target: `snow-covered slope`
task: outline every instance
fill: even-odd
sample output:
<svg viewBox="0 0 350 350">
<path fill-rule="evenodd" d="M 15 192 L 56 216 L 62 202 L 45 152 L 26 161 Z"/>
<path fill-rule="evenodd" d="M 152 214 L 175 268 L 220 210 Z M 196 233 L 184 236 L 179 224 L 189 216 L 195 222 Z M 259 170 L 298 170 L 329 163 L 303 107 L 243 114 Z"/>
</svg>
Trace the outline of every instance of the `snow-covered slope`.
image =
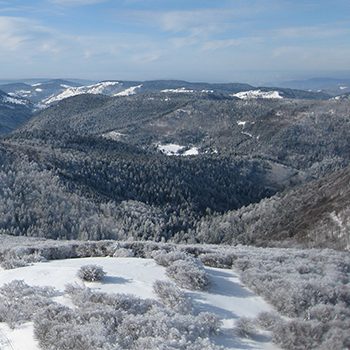
<svg viewBox="0 0 350 350">
<path fill-rule="evenodd" d="M 94 264 L 102 266 L 106 274 L 103 282 L 85 283 L 92 290 L 111 293 L 130 293 L 142 298 L 156 299 L 153 289 L 154 280 L 168 280 L 164 267 L 157 265 L 155 261 L 151 259 L 125 258 L 108 258 L 90 258 L 59 260 L 32 264 L 34 265 L 10 270 L 0 270 L 0 287 L 16 279 L 23 280 L 27 285 L 45 286 L 49 285 L 54 287 L 62 294 L 54 300 L 69 307 L 73 306 L 70 299 L 64 292 L 65 286 L 68 283 L 83 283 L 75 276 L 78 270 L 82 265 Z M 234 320 L 242 316 L 255 316 L 262 311 L 272 311 L 271 307 L 260 298 L 254 295 L 240 284 L 238 276 L 231 270 L 212 268 L 206 268 L 214 283 L 208 291 L 186 292 L 192 299 L 198 312 L 209 311 L 218 315 L 223 320 L 223 326 L 218 335 L 213 336 L 212 340 L 219 345 L 223 345 L 227 349 L 277 349 L 264 337 L 253 339 L 243 339 L 236 336 L 233 331 Z M 1 349 L 26 350 L 39 350 L 38 344 L 33 337 L 33 323 L 22 324 L 13 331 L 5 323 L 0 323 L 0 342 L 2 340 Z"/>
<path fill-rule="evenodd" d="M 115 96 L 126 96 L 133 95 L 139 92 L 142 86 L 142 84 L 141 84 L 137 86 L 133 86 L 122 91 L 114 95 Z"/>
<path fill-rule="evenodd" d="M 38 108 L 39 107 L 25 99 L 15 95 L 10 95 L 0 90 L 0 134 L 5 134 L 11 131 L 17 127 L 21 124 L 29 119 Z"/>
<path fill-rule="evenodd" d="M 86 86 L 74 87 L 67 87 L 67 89 L 61 93 L 57 95 L 53 95 L 43 101 L 45 104 L 49 105 L 59 101 L 66 98 L 78 95 L 85 94 L 103 94 L 110 95 L 112 89 L 112 94 L 116 94 L 116 90 L 117 91 L 123 90 L 123 84 L 118 82 L 102 82 L 95 84 Z"/>
<path fill-rule="evenodd" d="M 260 90 L 255 90 L 245 91 L 234 94 L 232 95 L 241 99 L 255 99 L 259 98 L 270 99 L 281 99 L 283 98 L 279 93 L 278 91 L 262 91 L 259 89 Z"/>
</svg>

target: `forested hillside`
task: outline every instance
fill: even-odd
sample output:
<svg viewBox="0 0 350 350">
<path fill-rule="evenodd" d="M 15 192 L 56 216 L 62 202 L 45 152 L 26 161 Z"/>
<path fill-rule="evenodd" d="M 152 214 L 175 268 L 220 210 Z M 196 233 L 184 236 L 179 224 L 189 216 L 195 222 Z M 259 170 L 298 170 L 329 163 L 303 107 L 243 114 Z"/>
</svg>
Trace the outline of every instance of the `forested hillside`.
<svg viewBox="0 0 350 350">
<path fill-rule="evenodd" d="M 66 99 L 37 114 L 24 125 L 1 138 L 1 175 L 3 186 L 0 193 L 1 217 L 0 221 L 1 233 L 59 238 L 98 239 L 110 238 L 200 243 L 245 243 L 263 245 L 283 244 L 287 239 L 292 245 L 307 246 L 329 246 L 348 250 L 349 231 L 346 223 L 348 170 L 338 173 L 349 165 L 350 101 L 346 99 L 316 100 L 282 99 L 265 99 L 243 100 L 227 95 L 206 92 L 200 93 L 146 92 L 130 96 L 114 97 L 99 95 L 81 95 Z M 162 153 L 161 146 L 174 145 L 180 150 L 171 157 Z M 195 150 L 191 156 L 185 156 L 187 150 Z"/>
<path fill-rule="evenodd" d="M 32 117 L 35 107 L 30 101 L 14 97 L 7 94 L 0 90 L 0 135 L 5 134 L 11 131 Z"/>
</svg>

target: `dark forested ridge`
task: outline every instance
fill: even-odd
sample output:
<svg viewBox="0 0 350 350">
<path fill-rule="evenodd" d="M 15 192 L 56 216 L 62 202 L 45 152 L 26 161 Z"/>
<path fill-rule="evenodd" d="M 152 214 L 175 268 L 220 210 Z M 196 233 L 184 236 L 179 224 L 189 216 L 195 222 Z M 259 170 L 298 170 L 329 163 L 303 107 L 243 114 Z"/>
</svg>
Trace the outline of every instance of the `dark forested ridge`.
<svg viewBox="0 0 350 350">
<path fill-rule="evenodd" d="M 35 106 L 30 101 L 14 97 L 7 94 L 0 90 L 0 135 L 8 133 L 27 120 L 31 118 L 35 110 Z"/>
<path fill-rule="evenodd" d="M 347 167 L 349 163 L 350 101 L 346 99 L 312 100 L 300 99 L 265 99 L 243 100 L 224 94 L 203 92 L 199 93 L 145 92 L 130 96 L 112 97 L 101 95 L 81 95 L 66 99 L 36 115 L 15 131 L 1 138 L 0 149 L 1 165 L 0 174 L 3 185 L 0 190 L 0 233 L 70 239 L 128 239 L 185 242 L 273 245 L 287 240 L 294 245 L 332 247 L 348 250 L 347 202 Z M 159 146 L 172 144 L 183 147 L 177 156 L 163 155 Z M 184 156 L 187 150 L 194 150 L 196 155 Z"/>
</svg>

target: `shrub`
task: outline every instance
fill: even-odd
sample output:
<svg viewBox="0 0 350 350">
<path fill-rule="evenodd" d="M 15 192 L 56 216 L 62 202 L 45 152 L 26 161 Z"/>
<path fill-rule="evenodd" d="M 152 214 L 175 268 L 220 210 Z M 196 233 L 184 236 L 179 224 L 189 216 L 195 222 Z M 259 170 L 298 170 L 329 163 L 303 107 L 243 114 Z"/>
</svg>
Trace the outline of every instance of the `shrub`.
<svg viewBox="0 0 350 350">
<path fill-rule="evenodd" d="M 114 252 L 113 257 L 135 257 L 133 250 L 130 249 L 120 248 L 118 249 Z"/>
<path fill-rule="evenodd" d="M 257 317 L 257 322 L 259 326 L 263 329 L 268 330 L 272 330 L 274 326 L 280 322 L 281 322 L 281 318 L 278 313 L 272 312 L 260 312 Z"/>
<path fill-rule="evenodd" d="M 183 314 L 190 314 L 193 310 L 193 305 L 191 299 L 182 291 L 173 284 L 169 282 L 156 280 L 153 285 L 153 289 L 159 298 L 162 304 L 166 307 L 173 310 L 178 313 Z"/>
<path fill-rule="evenodd" d="M 205 271 L 200 261 L 193 258 L 191 259 L 187 258 L 189 259 L 176 261 L 170 266 L 166 270 L 167 276 L 174 280 L 180 287 L 197 290 L 204 290 L 210 287 L 211 282 L 209 274 Z"/>
<path fill-rule="evenodd" d="M 1 263 L 1 267 L 6 270 L 13 269 L 21 267 L 28 266 L 28 263 L 25 261 L 21 259 L 8 259 L 10 260 L 6 260 L 2 262 Z"/>
<path fill-rule="evenodd" d="M 97 265 L 92 264 L 90 265 L 86 265 L 81 267 L 78 272 L 77 276 L 84 281 L 92 282 L 101 281 L 102 281 L 105 274 L 102 267 Z"/>
<path fill-rule="evenodd" d="M 14 329 L 19 323 L 31 321 L 36 312 L 45 308 L 54 303 L 50 298 L 57 295 L 55 290 L 51 287 L 32 287 L 26 284 L 21 280 L 14 280 L 0 288 L 0 321 L 8 324 L 11 329 Z"/>
<path fill-rule="evenodd" d="M 244 316 L 240 318 L 235 322 L 235 330 L 238 336 L 245 337 L 247 338 L 250 337 L 257 332 L 257 330 L 255 322 L 253 318 Z"/>
<path fill-rule="evenodd" d="M 177 251 L 174 252 L 164 253 L 164 251 L 162 251 L 154 256 L 154 259 L 157 263 L 158 264 L 165 267 L 169 267 L 171 265 L 176 261 L 181 260 L 185 260 L 188 256 L 186 253 Z"/>
<path fill-rule="evenodd" d="M 233 264 L 234 259 L 234 255 L 226 255 L 215 253 L 210 253 L 206 254 L 200 254 L 199 258 L 205 266 L 213 267 L 218 268 L 231 268 Z"/>
<path fill-rule="evenodd" d="M 294 350 L 295 349 L 313 349 L 318 348 L 322 341 L 323 335 L 327 332 L 329 328 L 325 324 L 318 322 L 308 321 L 304 321 L 300 319 L 294 319 L 288 322 L 282 322 L 276 326 L 273 330 L 273 341 L 284 349 Z"/>
<path fill-rule="evenodd" d="M 222 325 L 222 322 L 219 317 L 215 314 L 208 312 L 203 312 L 198 315 L 198 319 L 201 323 L 204 328 L 207 329 L 209 334 L 216 334 Z"/>
</svg>

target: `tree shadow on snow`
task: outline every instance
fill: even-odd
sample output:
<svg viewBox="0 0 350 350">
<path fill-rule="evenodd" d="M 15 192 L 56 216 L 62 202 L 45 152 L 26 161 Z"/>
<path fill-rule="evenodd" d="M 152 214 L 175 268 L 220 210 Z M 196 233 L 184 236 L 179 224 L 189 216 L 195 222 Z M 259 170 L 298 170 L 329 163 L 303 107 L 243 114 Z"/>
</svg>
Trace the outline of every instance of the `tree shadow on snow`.
<svg viewBox="0 0 350 350">
<path fill-rule="evenodd" d="M 224 309 L 217 306 L 212 305 L 205 303 L 197 302 L 201 299 L 199 295 L 194 295 L 193 297 L 195 298 L 194 302 L 195 312 L 199 314 L 201 312 L 209 312 L 213 313 L 217 315 L 222 319 L 237 319 L 240 317 L 237 315 L 233 312 L 229 310 Z"/>
<path fill-rule="evenodd" d="M 132 279 L 126 279 L 122 277 L 109 276 L 105 276 L 102 282 L 105 284 L 123 284 L 132 283 Z"/>
<path fill-rule="evenodd" d="M 208 269 L 207 272 L 210 273 L 212 281 L 212 285 L 208 292 L 208 293 L 238 298 L 247 298 L 254 297 L 254 294 L 253 294 L 238 283 L 229 280 L 228 278 L 234 277 L 232 274 L 224 271 L 220 271 Z"/>
<path fill-rule="evenodd" d="M 217 345 L 226 347 L 224 348 L 237 349 L 244 349 L 248 350 L 253 349 L 259 349 L 257 343 L 266 343 L 271 341 L 270 337 L 260 334 L 255 334 L 248 338 L 242 338 L 235 334 L 233 329 L 221 329 L 217 335 L 212 337 L 212 339 Z"/>
</svg>

